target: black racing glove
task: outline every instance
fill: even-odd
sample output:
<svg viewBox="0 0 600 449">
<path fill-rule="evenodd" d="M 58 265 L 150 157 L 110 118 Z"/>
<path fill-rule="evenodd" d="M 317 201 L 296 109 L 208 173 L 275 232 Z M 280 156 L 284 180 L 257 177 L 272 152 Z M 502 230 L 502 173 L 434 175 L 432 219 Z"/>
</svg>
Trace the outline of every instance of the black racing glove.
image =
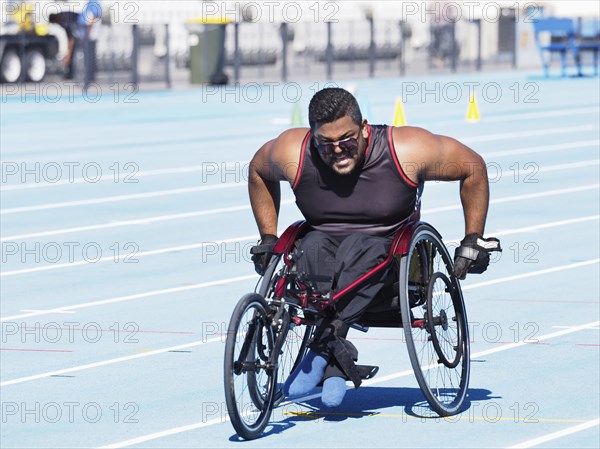
<svg viewBox="0 0 600 449">
<path fill-rule="evenodd" d="M 260 276 L 263 276 L 272 255 L 274 247 L 278 239 L 277 236 L 270 234 L 265 234 L 257 244 L 250 249 L 250 253 L 252 254 L 251 260 L 254 262 L 255 270 Z"/>
<path fill-rule="evenodd" d="M 474 273 L 479 274 L 485 272 L 488 266 L 490 258 L 489 253 L 493 251 L 501 251 L 500 242 L 497 238 L 489 238 L 485 239 L 479 234 L 473 233 L 465 236 L 460 245 L 455 251 L 453 273 L 459 279 L 465 279 L 467 273 Z"/>
</svg>

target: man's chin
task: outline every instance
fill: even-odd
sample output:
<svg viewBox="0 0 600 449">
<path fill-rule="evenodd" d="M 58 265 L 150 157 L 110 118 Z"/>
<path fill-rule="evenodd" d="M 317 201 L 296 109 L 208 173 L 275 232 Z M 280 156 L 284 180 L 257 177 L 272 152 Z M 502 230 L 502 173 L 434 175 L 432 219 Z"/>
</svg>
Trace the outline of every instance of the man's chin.
<svg viewBox="0 0 600 449">
<path fill-rule="evenodd" d="M 337 174 L 342 175 L 348 175 L 354 172 L 354 171 L 356 167 L 356 162 L 352 161 L 348 164 L 347 164 L 340 166 L 334 163 L 331 167 L 333 171 Z"/>
</svg>

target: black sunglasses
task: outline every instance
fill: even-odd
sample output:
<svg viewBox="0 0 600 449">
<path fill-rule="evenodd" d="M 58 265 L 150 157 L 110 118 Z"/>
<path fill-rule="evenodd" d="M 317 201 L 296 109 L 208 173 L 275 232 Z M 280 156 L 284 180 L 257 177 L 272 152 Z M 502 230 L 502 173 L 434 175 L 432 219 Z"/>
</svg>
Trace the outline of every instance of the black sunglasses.
<svg viewBox="0 0 600 449">
<path fill-rule="evenodd" d="M 342 151 L 355 152 L 358 148 L 358 139 L 353 137 L 349 137 L 338 141 L 332 142 L 320 142 L 315 136 L 315 142 L 320 152 L 329 154 L 335 152 L 335 146 L 339 146 Z"/>
</svg>

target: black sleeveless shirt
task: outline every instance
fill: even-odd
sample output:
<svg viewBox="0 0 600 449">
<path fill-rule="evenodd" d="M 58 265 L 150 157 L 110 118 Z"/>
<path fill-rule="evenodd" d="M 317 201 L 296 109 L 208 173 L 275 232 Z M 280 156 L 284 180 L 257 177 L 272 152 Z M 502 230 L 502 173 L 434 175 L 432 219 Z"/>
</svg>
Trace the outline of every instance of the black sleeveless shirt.
<svg viewBox="0 0 600 449">
<path fill-rule="evenodd" d="M 391 132 L 392 128 L 385 125 L 370 125 L 367 147 L 362 160 L 351 174 L 339 175 L 324 163 L 319 155 L 309 131 L 303 141 L 297 175 L 292 186 L 298 207 L 311 227 L 328 234 L 340 240 L 353 233 L 360 232 L 376 236 L 391 236 L 414 211 L 417 198 L 418 185 L 411 181 L 403 171 L 397 158 L 393 143 Z"/>
</svg>

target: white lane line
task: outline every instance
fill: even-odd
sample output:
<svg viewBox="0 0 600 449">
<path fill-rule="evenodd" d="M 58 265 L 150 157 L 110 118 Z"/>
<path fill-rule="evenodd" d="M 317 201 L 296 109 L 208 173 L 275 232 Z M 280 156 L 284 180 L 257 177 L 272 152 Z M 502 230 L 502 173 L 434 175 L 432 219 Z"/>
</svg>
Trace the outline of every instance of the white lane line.
<svg viewBox="0 0 600 449">
<path fill-rule="evenodd" d="M 60 264 L 49 264 L 33 268 L 28 268 L 24 269 L 0 272 L 0 277 L 5 277 L 67 268 L 113 261 L 120 261 L 132 257 L 136 258 L 157 255 L 203 248 L 225 243 L 231 243 L 235 242 L 257 240 L 259 237 L 257 233 L 252 235 L 220 240 L 212 242 L 204 242 L 145 251 L 133 254 L 122 254 L 117 257 L 114 255 L 105 256 L 98 259 L 93 262 L 82 260 Z"/>
<path fill-rule="evenodd" d="M 163 431 L 140 437 L 100 447 L 97 449 L 116 449 L 142 443 L 148 441 L 159 438 L 177 434 L 210 426 L 230 421 L 228 416 L 224 416 L 223 418 L 217 418 L 197 423 L 174 428 Z"/>
<path fill-rule="evenodd" d="M 56 309 L 23 309 L 19 311 L 22 312 L 31 312 L 35 313 L 44 312 L 49 312 L 50 310 L 54 313 L 73 314 L 77 313 L 74 311 L 68 311 Z"/>
<path fill-rule="evenodd" d="M 1 382 L 0 387 L 41 379 L 53 376 L 61 375 L 84 370 L 113 364 L 151 356 L 165 353 L 171 351 L 180 350 L 203 345 L 219 341 L 222 341 L 222 337 L 221 336 L 210 339 L 206 339 L 169 347 L 136 354 L 87 364 L 78 366 L 39 374 L 15 379 L 9 381 Z"/>
<path fill-rule="evenodd" d="M 575 162 L 545 166 L 539 167 L 534 163 L 526 163 L 518 167 L 518 169 L 513 171 L 514 175 L 522 173 L 523 171 L 523 175 L 535 175 L 538 173 L 551 172 L 570 169 L 586 167 L 591 167 L 596 166 L 600 164 L 600 159 L 589 159 L 591 160 L 586 160 Z M 535 171 L 531 168 L 535 169 L 537 167 L 539 168 Z"/>
<path fill-rule="evenodd" d="M 520 195 L 495 199 L 490 201 L 490 204 L 496 204 L 520 200 L 524 200 L 564 194 L 573 193 L 589 190 L 597 190 L 600 188 L 600 184 L 590 184 L 568 188 L 559 189 L 547 191 L 528 194 L 524 195 Z"/>
<path fill-rule="evenodd" d="M 592 420 L 574 426 L 533 439 L 525 441 L 516 445 L 511 446 L 507 449 L 524 449 L 534 447 L 546 442 L 561 438 L 565 436 L 598 426 L 600 425 L 600 418 Z"/>
<path fill-rule="evenodd" d="M 52 309 L 42 310 L 11 316 L 1 317 L 0 322 L 4 322 L 14 320 L 55 313 L 68 313 L 75 310 L 133 300 L 182 292 L 216 286 L 251 280 L 258 280 L 257 274 L 253 274 L 212 281 L 193 284 L 150 291 L 89 302 L 69 306 L 65 306 Z"/>
<path fill-rule="evenodd" d="M 523 279 L 544 274 L 563 271 L 569 269 L 577 268 L 589 265 L 597 264 L 600 262 L 600 258 L 596 258 L 590 260 L 554 267 L 536 271 L 506 277 L 467 285 L 462 287 L 463 291 L 510 281 Z"/>
<path fill-rule="evenodd" d="M 489 205 L 509 202 L 527 200 L 535 198 L 539 198 L 579 192 L 590 190 L 597 190 L 600 188 L 600 184 L 588 184 L 590 185 L 585 185 L 568 188 L 559 189 L 533 193 L 529 194 L 504 197 L 502 198 L 492 199 L 489 201 Z M 453 205 L 445 206 L 429 209 L 422 209 L 422 215 L 448 211 L 462 209 L 462 204 L 455 204 Z"/>
<path fill-rule="evenodd" d="M 21 240 L 67 234 L 77 232 L 83 232 L 101 229 L 127 226 L 142 225 L 146 225 L 158 222 L 183 219 L 201 216 L 225 213 L 234 212 L 251 209 L 250 203 L 245 205 L 228 207 L 172 214 L 155 216 L 129 220 L 104 223 L 100 224 L 61 229 L 55 230 L 9 236 L 0 238 L 0 242 Z M 295 199 L 281 200 L 281 205 L 286 205 L 295 203 Z"/>
<path fill-rule="evenodd" d="M 100 447 L 97 449 L 118 449 L 160 438 L 201 428 L 224 423 L 229 419 L 218 418 L 209 421 L 196 423 L 169 429 L 118 442 Z M 364 381 L 363 386 L 372 385 L 407 376 L 414 375 L 414 371 L 410 369 Z M 553 338 L 582 330 L 597 324 L 597 322 L 574 327 L 562 334 L 554 333 L 540 336 L 538 340 Z M 282 403 L 279 407 L 284 407 L 292 403 L 298 403 L 305 402 L 320 397 L 321 393 L 306 396 Z M 497 352 L 515 349 L 516 345 L 501 346 Z M 472 354 L 471 358 L 481 357 L 484 352 Z M 581 427 L 581 425 L 575 427 Z"/>
<path fill-rule="evenodd" d="M 551 128 L 536 130 L 531 130 L 519 132 L 494 134 L 490 134 L 481 136 L 477 136 L 460 138 L 459 140 L 466 144 L 499 140 L 507 139 L 528 137 L 543 136 L 573 132 L 592 131 L 599 128 L 595 125 L 582 125 L 577 126 L 558 128 Z"/>
<path fill-rule="evenodd" d="M 525 154 L 558 151 L 563 151 L 571 149 L 587 147 L 594 147 L 596 150 L 600 144 L 600 140 L 596 139 L 597 140 L 589 140 L 566 143 L 555 144 L 532 147 L 527 147 L 519 149 L 508 150 L 488 152 L 481 152 L 482 157 L 487 161 L 492 157 L 504 157 Z"/>
<path fill-rule="evenodd" d="M 5 215 L 34 211 L 55 209 L 95 204 L 99 204 L 115 202 L 135 200 L 165 196 L 194 193 L 205 191 L 219 190 L 224 189 L 246 187 L 246 182 L 240 183 L 233 183 L 211 184 L 211 185 L 172 189 L 134 194 L 120 195 L 90 199 L 44 204 L 12 208 L 0 209 L 0 214 Z"/>
<path fill-rule="evenodd" d="M 576 218 L 563 220 L 520 228 L 519 227 L 518 232 L 527 232 L 536 231 L 549 228 L 560 226 L 580 223 L 590 221 L 596 221 L 600 220 L 600 215 L 593 215 Z M 516 230 L 512 230 L 508 229 L 510 230 L 497 231 L 490 234 L 499 237 L 501 236 L 514 234 Z"/>
<path fill-rule="evenodd" d="M 493 117 L 487 117 L 485 122 L 501 122 L 528 119 L 532 119 L 550 117 L 558 117 L 566 115 L 564 110 L 552 110 L 550 111 L 546 111 L 505 115 Z M 570 114 L 579 114 L 598 113 L 599 111 L 598 107 L 589 107 L 585 108 L 581 108 L 568 110 Z"/>
<path fill-rule="evenodd" d="M 498 116 L 486 117 L 485 120 L 486 123 L 494 123 L 526 120 L 550 117 L 561 117 L 570 114 L 581 114 L 598 113 L 600 110 L 596 107 L 590 107 L 588 108 L 583 108 L 560 110 L 556 110 L 537 112 L 513 114 L 508 114 L 504 113 Z M 461 123 L 461 121 L 456 119 L 450 119 L 452 120 L 435 121 L 435 125 L 448 125 Z"/>
<path fill-rule="evenodd" d="M 118 181 L 126 183 L 127 176 L 131 180 L 143 177 L 172 174 L 207 172 L 206 178 L 211 177 L 218 173 L 226 172 L 227 174 L 229 170 L 245 167 L 250 161 L 234 161 L 232 162 L 224 162 L 218 163 L 214 162 L 206 163 L 199 165 L 149 170 L 134 172 L 123 171 L 120 177 L 115 178 L 115 174 L 109 175 L 103 175 L 99 178 L 94 180 L 94 184 L 101 182 L 110 181 L 114 182 Z M 60 179 L 54 182 L 24 183 L 0 186 L 2 191 L 11 191 L 69 185 L 86 184 L 90 183 L 90 177 L 78 177 L 76 178 Z M 14 162 L 20 166 L 21 163 Z M 5 175 L 7 179 L 10 175 Z M 217 168 L 216 172 L 213 170 Z"/>
<path fill-rule="evenodd" d="M 591 221 L 596 221 L 600 220 L 600 215 L 590 215 L 592 216 L 587 216 L 563 220 L 535 225 L 520 228 L 494 231 L 487 234 L 497 237 L 528 232 L 533 232 L 545 229 L 562 226 L 581 223 Z M 444 243 L 447 245 L 458 244 L 463 237 L 456 239 L 444 239 Z"/>
<path fill-rule="evenodd" d="M 147 292 L 137 295 L 132 295 L 88 303 L 72 306 L 68 306 L 56 308 L 29 314 L 16 315 L 5 317 L 0 317 L 0 322 L 9 320 L 41 315 L 49 313 L 62 313 L 69 310 L 123 301 L 123 300 L 136 299 L 140 297 L 152 296 L 165 292 L 172 293 L 173 289 L 167 289 Z M 579 222 L 584 222 L 589 220 L 598 219 L 598 215 L 591 216 L 558 221 L 508 230 L 495 234 L 500 236 L 525 232 L 535 231 L 542 229 L 572 224 Z M 228 239 L 228 241 L 239 241 L 245 237 L 237 237 L 239 238 Z M 206 283 L 196 284 L 195 288 L 203 288 Z M 238 278 L 229 278 L 231 279 L 243 279 L 252 278 L 253 276 Z M 459 240 L 448 240 L 447 243 L 456 242 Z M 463 290 L 474 287 L 463 286 Z M 215 282 L 229 282 L 229 279 Z M 526 276 L 522 274 L 517 276 Z M 252 237 L 257 238 L 257 236 Z"/>
<path fill-rule="evenodd" d="M 0 387 L 39 379 L 55 375 L 96 367 L 128 360 L 131 358 L 138 358 L 142 355 L 139 355 L 122 357 L 94 363 L 36 375 L 23 377 L 0 383 Z M 598 326 L 599 322 L 593 323 L 566 329 L 535 338 L 539 341 L 557 336 L 564 335 L 584 329 L 584 328 Z M 472 358 L 496 352 L 498 352 L 525 344 L 529 342 L 520 342 L 513 344 L 509 344 L 501 346 L 472 355 Z M 506 277 L 494 280 L 494 283 L 512 282 L 516 278 L 513 276 Z M 565 265 L 567 266 L 554 267 L 554 271 L 576 268 L 579 264 Z M 540 271 L 528 273 L 528 277 L 546 274 L 549 270 L 540 270 Z M 164 349 L 142 354 L 146 356 L 160 353 L 173 349 L 171 348 Z M 487 281 L 480 283 L 471 285 L 470 289 L 478 288 L 488 285 Z M 60 310 L 66 310 L 73 309 L 77 307 L 81 308 L 85 305 L 61 308 Z M 202 287 L 187 286 L 188 290 Z M 221 337 L 211 339 L 215 342 L 221 340 Z M 188 345 L 196 345 L 200 342 L 193 342 Z M 391 378 L 398 377 L 398 374 L 393 374 Z M 595 259 L 593 262 L 597 263 L 600 259 Z M 184 289 L 187 287 L 180 287 Z"/>
<path fill-rule="evenodd" d="M 510 343 L 497 347 L 482 351 L 472 355 L 471 359 L 482 357 L 499 352 L 542 341 L 576 332 L 583 330 L 592 329 L 598 326 L 600 322 L 596 320 L 596 322 L 589 323 L 579 326 L 575 326 L 538 337 L 529 340 L 525 340 L 514 343 Z"/>
</svg>

